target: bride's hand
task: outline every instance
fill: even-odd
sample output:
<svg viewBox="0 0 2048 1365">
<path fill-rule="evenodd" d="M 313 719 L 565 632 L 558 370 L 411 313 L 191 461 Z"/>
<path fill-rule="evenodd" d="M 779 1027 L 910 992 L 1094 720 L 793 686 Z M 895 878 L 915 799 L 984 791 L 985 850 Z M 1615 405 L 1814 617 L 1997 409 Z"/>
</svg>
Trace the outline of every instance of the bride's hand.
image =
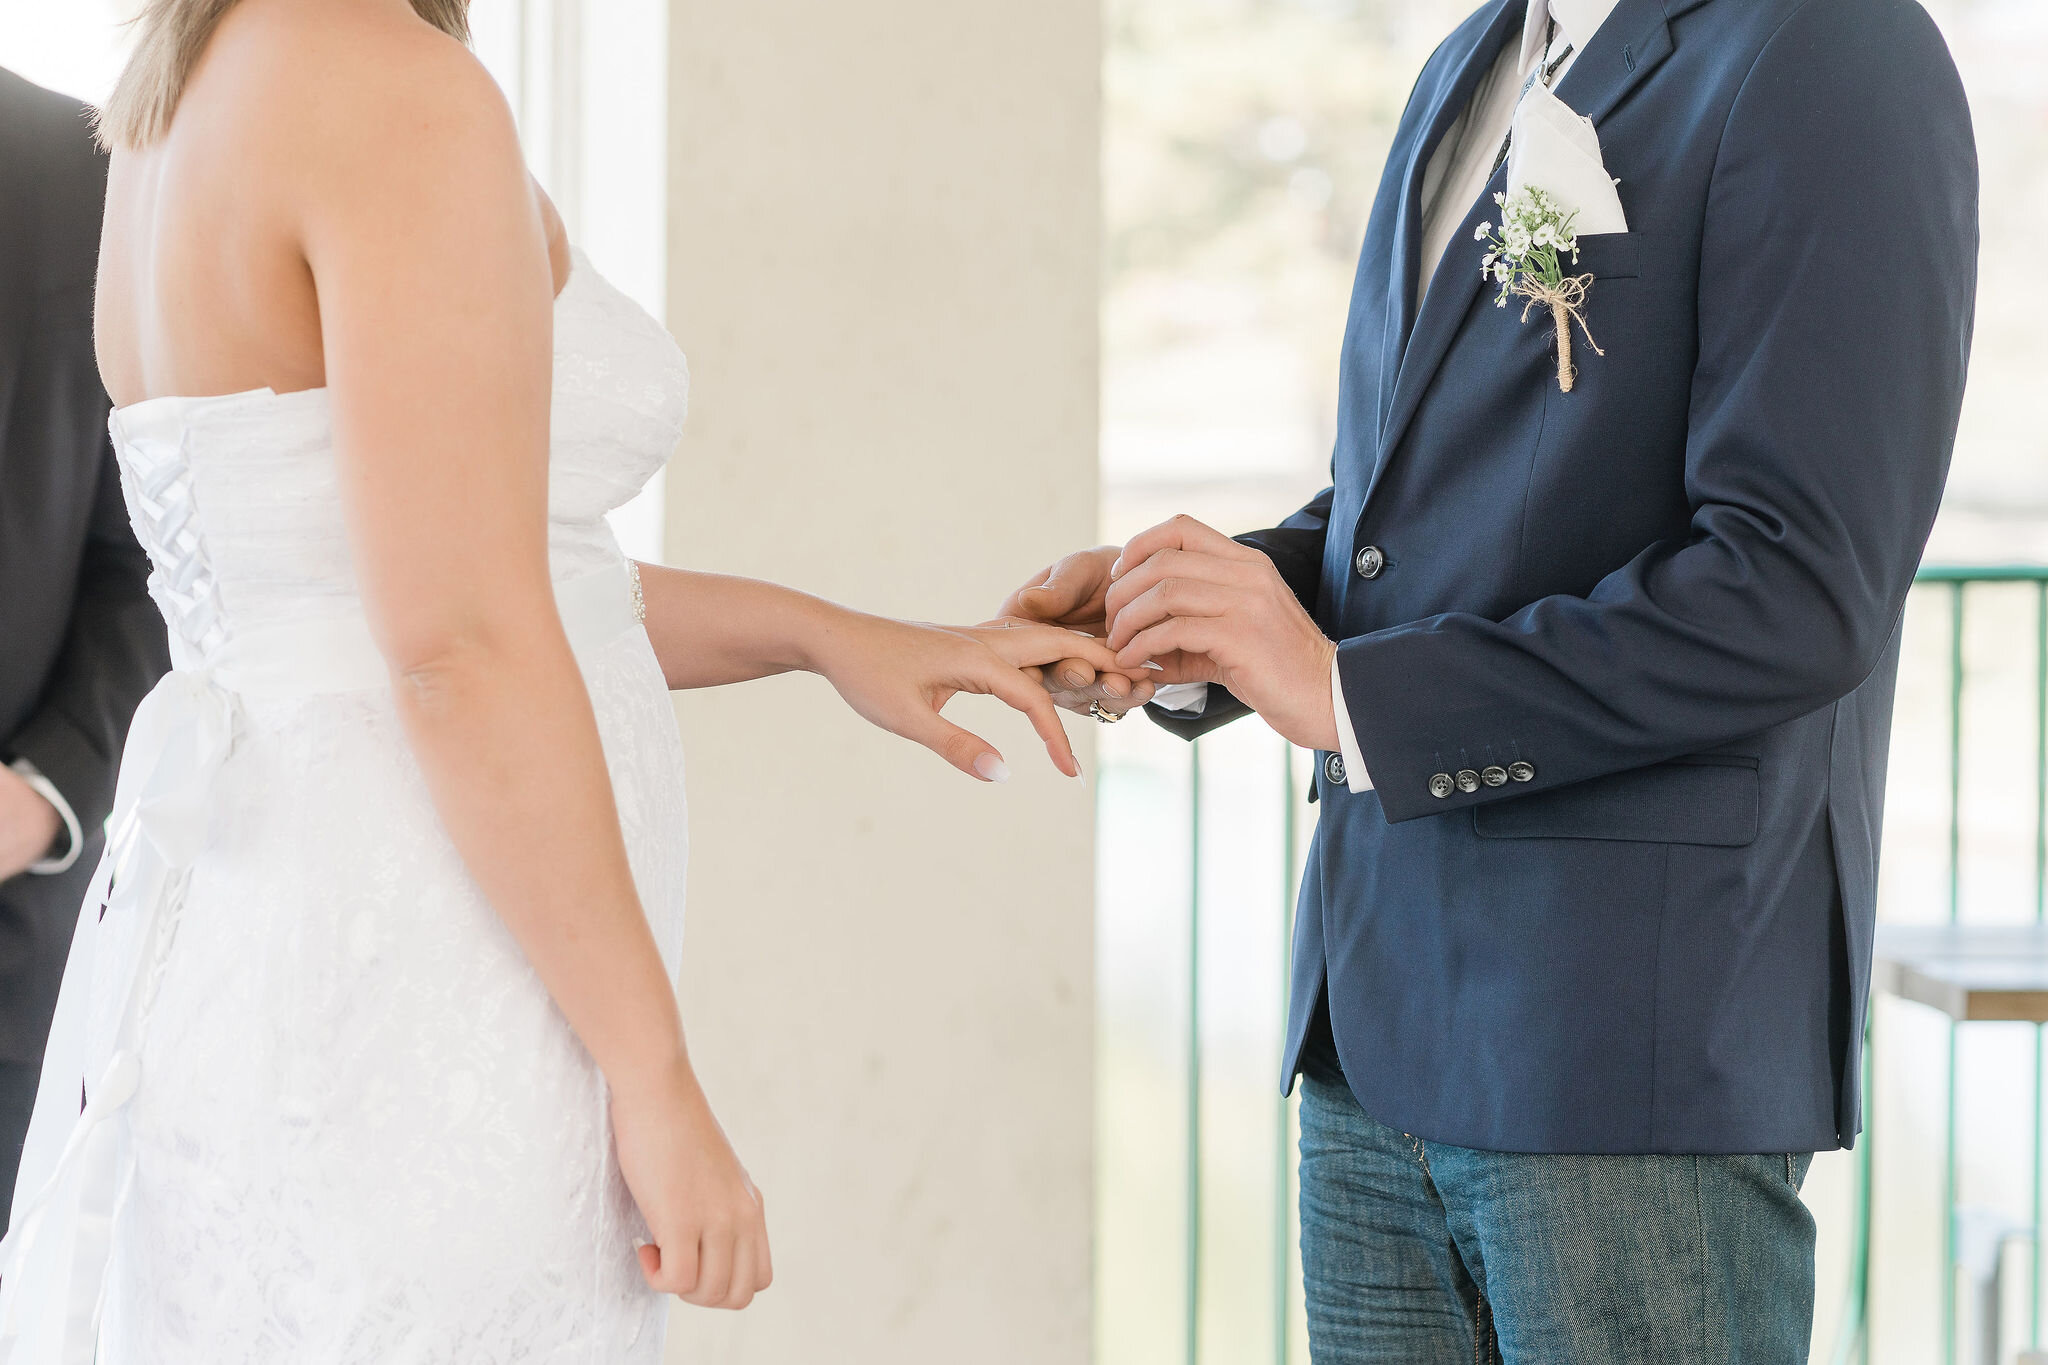
<svg viewBox="0 0 2048 1365">
<path fill-rule="evenodd" d="M 1057 627 L 1026 624 L 956 629 L 848 613 L 837 621 L 818 648 L 817 668 L 856 712 L 879 727 L 928 747 L 961 771 L 990 782 L 1007 781 L 1008 769 L 999 752 L 984 739 L 944 719 L 939 712 L 954 695 L 965 692 L 994 696 L 1029 717 L 1058 769 L 1071 777 L 1081 774 L 1050 694 L 1025 670 L 1069 658 L 1083 658 L 1102 671 L 1115 671 L 1114 656 L 1101 641 Z"/>
<path fill-rule="evenodd" d="M 649 1286 L 700 1307 L 740 1310 L 772 1282 L 772 1266 L 762 1198 L 739 1161 L 686 1064 L 642 1088 L 614 1088 L 611 1103 L 612 1124 L 621 1171 L 653 1239 L 637 1250 L 641 1268 Z"/>
</svg>

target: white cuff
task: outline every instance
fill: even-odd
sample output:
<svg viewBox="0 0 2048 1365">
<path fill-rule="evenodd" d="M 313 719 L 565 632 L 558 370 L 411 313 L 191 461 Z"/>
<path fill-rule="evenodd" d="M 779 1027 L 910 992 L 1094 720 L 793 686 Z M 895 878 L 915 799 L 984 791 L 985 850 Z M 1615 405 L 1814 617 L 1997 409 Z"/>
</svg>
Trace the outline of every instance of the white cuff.
<svg viewBox="0 0 2048 1365">
<path fill-rule="evenodd" d="M 31 865 L 26 871 L 32 875 L 54 875 L 66 872 L 76 863 L 83 849 L 84 839 L 80 824 L 70 805 L 58 790 L 33 763 L 26 759 L 17 759 L 8 766 L 50 804 L 59 815 L 68 837 L 68 848 L 60 855 L 53 855 Z"/>
<path fill-rule="evenodd" d="M 1341 672 L 1334 659 L 1331 674 L 1334 712 L 1340 750 L 1344 765 L 1346 784 L 1353 794 L 1363 793 L 1373 789 L 1373 783 L 1361 754 L 1342 687 Z"/>
<path fill-rule="evenodd" d="M 1204 682 L 1163 685 L 1157 688 L 1151 702 L 1167 710 L 1197 717 L 1205 712 L 1208 698 L 1208 684 Z"/>
</svg>

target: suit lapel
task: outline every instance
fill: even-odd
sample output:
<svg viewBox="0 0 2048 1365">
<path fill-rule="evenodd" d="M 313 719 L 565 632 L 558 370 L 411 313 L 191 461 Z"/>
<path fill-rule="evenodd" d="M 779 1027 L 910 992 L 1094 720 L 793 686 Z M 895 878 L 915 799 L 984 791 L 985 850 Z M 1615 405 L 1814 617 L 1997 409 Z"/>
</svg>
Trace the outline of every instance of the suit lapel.
<svg viewBox="0 0 2048 1365">
<path fill-rule="evenodd" d="M 1673 46 L 1668 19 L 1697 6 L 1705 0 L 1621 0 L 1558 83 L 1555 93 L 1565 105 L 1597 124 L 1670 55 Z"/>
<path fill-rule="evenodd" d="M 1477 26 L 1460 50 L 1448 52 L 1432 89 L 1421 94 L 1429 110 L 1418 138 L 1410 145 L 1404 170 L 1401 197 L 1388 264 L 1386 330 L 1381 353 L 1378 418 L 1383 431 L 1415 316 L 1419 256 L 1423 234 L 1422 183 L 1433 153 L 1469 103 L 1479 81 L 1497 58 L 1504 42 L 1520 30 L 1527 0 L 1498 0 L 1486 23 Z"/>
<path fill-rule="evenodd" d="M 1364 500 L 1369 502 L 1483 284 L 1475 256 L 1468 261 L 1459 255 L 1459 242 L 1468 241 L 1477 222 L 1491 214 L 1493 194 L 1505 187 L 1505 167 L 1489 183 L 1478 201 L 1470 206 L 1425 299 L 1404 353 L 1396 352 L 1398 368 L 1392 382 L 1381 389 L 1393 396 L 1382 404 L 1385 415 L 1379 449 Z M 1706 0 L 1621 0 L 1557 85 L 1556 93 L 1563 103 L 1598 123 L 1673 51 L 1668 19 L 1698 6 Z M 1411 299 L 1415 266 L 1412 256 L 1405 265 Z M 1518 16 L 1525 8 L 1518 3 L 1512 7 Z"/>
</svg>

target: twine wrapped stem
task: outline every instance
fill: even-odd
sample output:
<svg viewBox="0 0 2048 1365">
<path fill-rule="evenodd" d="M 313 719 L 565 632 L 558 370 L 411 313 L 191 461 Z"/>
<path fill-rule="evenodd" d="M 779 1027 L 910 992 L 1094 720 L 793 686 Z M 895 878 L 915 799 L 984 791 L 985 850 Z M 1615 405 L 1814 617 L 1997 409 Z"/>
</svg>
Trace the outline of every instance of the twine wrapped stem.
<svg viewBox="0 0 2048 1365">
<path fill-rule="evenodd" d="M 1604 352 L 1592 338 L 1583 311 L 1588 289 L 1595 277 L 1590 274 L 1564 278 L 1556 285 L 1524 276 L 1515 289 L 1526 299 L 1522 320 L 1525 324 L 1531 311 L 1540 307 L 1550 311 L 1555 326 L 1558 346 L 1558 380 L 1561 392 L 1570 393 L 1575 385 L 1576 369 L 1572 359 L 1571 324 L 1575 320 L 1595 354 L 1604 356 Z"/>
</svg>

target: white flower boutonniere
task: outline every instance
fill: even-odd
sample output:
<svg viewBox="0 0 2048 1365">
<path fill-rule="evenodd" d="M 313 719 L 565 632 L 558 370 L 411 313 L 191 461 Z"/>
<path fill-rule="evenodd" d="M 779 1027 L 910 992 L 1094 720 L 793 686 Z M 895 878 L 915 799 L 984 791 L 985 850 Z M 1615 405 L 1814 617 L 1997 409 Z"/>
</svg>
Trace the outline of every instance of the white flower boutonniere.
<svg viewBox="0 0 2048 1365">
<path fill-rule="evenodd" d="M 1532 309 L 1548 309 L 1555 325 L 1558 349 L 1558 380 L 1561 392 L 1571 393 L 1575 377 L 1569 326 L 1575 320 L 1595 354 L 1605 355 L 1590 334 L 1583 312 L 1587 291 L 1595 279 L 1591 274 L 1567 275 L 1563 264 L 1567 255 L 1574 266 L 1578 256 L 1576 212 L 1565 214 L 1551 194 L 1532 185 L 1511 195 L 1494 194 L 1503 217 L 1499 227 L 1482 221 L 1473 236 L 1488 247 L 1481 260 L 1483 274 L 1501 286 L 1495 305 L 1505 308 L 1510 295 L 1526 299 L 1522 319 L 1525 323 Z"/>
</svg>

